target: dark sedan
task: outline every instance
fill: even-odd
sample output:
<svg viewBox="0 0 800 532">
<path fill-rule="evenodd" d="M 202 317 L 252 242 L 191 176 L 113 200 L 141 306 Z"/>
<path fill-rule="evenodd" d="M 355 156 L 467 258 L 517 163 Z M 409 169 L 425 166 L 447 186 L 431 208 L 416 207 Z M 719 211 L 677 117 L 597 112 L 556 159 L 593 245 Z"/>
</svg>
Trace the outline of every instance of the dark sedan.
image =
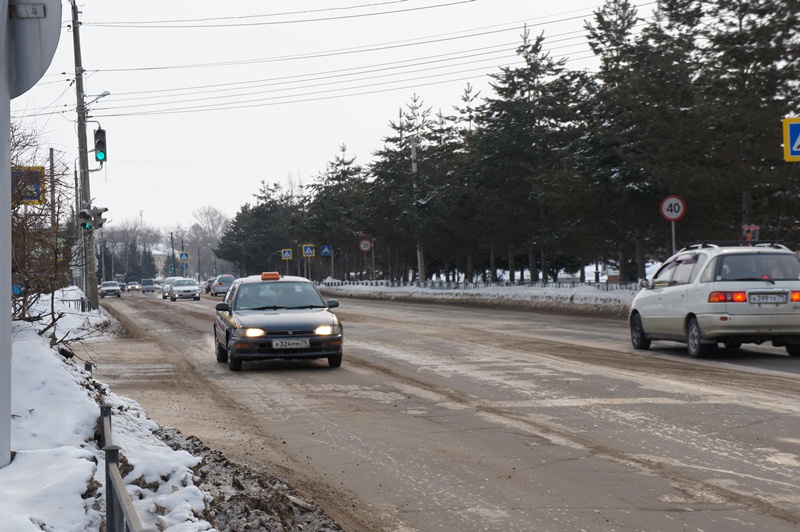
<svg viewBox="0 0 800 532">
<path fill-rule="evenodd" d="M 216 357 L 218 362 L 228 362 L 231 371 L 241 371 L 242 361 L 265 359 L 304 359 L 327 358 L 330 367 L 340 367 L 342 360 L 343 328 L 337 317 L 329 310 L 340 305 L 336 300 L 324 300 L 313 284 L 305 278 L 282 276 L 276 272 L 266 272 L 258 276 L 252 276 L 235 280 L 225 295 L 223 302 L 217 304 L 214 329 Z"/>
</svg>

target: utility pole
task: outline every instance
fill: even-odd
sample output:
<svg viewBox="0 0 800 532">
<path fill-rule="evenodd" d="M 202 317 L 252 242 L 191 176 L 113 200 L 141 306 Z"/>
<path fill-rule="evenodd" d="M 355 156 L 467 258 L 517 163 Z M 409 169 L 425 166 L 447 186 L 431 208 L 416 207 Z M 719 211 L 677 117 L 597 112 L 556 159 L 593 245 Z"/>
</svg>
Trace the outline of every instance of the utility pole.
<svg viewBox="0 0 800 532">
<path fill-rule="evenodd" d="M 172 253 L 171 257 L 172 267 L 172 274 L 174 277 L 175 273 L 175 250 L 174 237 L 172 232 L 170 232 L 171 247 Z"/>
<path fill-rule="evenodd" d="M 85 101 L 83 78 L 84 70 L 82 66 L 80 43 L 80 27 L 78 7 L 75 0 L 70 0 L 72 8 L 72 28 L 74 56 L 78 122 L 77 126 L 79 155 L 78 159 L 79 165 L 81 210 L 90 208 L 91 200 L 88 161 L 88 146 L 86 134 L 86 119 L 87 111 Z M 98 294 L 94 236 L 92 231 L 88 231 L 84 239 L 84 259 L 85 281 L 84 292 L 89 296 L 91 309 L 97 309 L 99 305 Z"/>
</svg>

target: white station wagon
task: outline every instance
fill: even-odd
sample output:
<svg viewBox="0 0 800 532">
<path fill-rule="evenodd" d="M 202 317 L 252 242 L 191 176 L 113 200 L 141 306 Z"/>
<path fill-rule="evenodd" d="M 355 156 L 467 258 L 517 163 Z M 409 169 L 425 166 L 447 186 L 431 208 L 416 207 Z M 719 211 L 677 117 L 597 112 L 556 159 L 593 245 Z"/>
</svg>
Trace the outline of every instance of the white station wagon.
<svg viewBox="0 0 800 532">
<path fill-rule="evenodd" d="M 693 357 L 709 356 L 720 343 L 733 350 L 745 343 L 771 342 L 773 346 L 783 346 L 790 356 L 800 356 L 800 260 L 791 250 L 779 244 L 750 242 L 745 245 L 721 245 L 702 243 L 683 249 L 663 263 L 651 280 L 641 279 L 642 290 L 632 300 L 629 317 L 632 344 L 635 349 L 649 349 L 652 340 L 670 340 L 686 343 L 689 355 Z"/>
</svg>

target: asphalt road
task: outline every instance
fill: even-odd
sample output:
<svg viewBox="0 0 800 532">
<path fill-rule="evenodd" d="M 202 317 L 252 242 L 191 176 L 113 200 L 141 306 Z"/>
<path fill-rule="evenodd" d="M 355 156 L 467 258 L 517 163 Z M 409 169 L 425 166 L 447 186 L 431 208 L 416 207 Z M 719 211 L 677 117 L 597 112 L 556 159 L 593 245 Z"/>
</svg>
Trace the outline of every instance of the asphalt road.
<svg viewBox="0 0 800 532">
<path fill-rule="evenodd" d="M 238 374 L 215 361 L 211 337 L 214 299 L 172 302 L 150 294 L 127 293 L 101 304 L 120 318 L 128 334 L 113 340 L 92 343 L 85 356 L 96 362 L 95 375 L 115 392 L 139 401 L 154 421 L 197 437 L 232 458 L 276 470 L 301 493 L 318 504 L 347 531 L 429 531 L 720 530 L 797 530 L 800 518 L 800 363 L 775 347 L 724 351 L 714 360 L 691 360 L 677 344 L 655 343 L 651 352 L 632 351 L 625 321 L 449 306 L 344 299 L 337 313 L 345 325 L 345 353 L 342 368 L 329 368 L 324 360 L 246 363 Z"/>
</svg>

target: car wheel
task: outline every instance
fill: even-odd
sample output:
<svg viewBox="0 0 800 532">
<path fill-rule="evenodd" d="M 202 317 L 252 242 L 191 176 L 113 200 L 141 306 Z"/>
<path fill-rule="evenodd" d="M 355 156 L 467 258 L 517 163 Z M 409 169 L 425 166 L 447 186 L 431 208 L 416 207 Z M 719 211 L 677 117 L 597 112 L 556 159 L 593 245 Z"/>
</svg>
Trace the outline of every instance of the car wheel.
<svg viewBox="0 0 800 532">
<path fill-rule="evenodd" d="M 228 361 L 228 353 L 217 340 L 216 330 L 214 336 L 216 358 L 217 362 L 223 363 Z"/>
<path fill-rule="evenodd" d="M 176 298 L 174 297 L 169 298 L 171 299 L 171 301 L 175 302 L 176 300 Z"/>
<path fill-rule="evenodd" d="M 340 353 L 336 355 L 332 355 L 328 356 L 328 362 L 330 367 L 340 367 L 342 363 L 342 353 Z"/>
<path fill-rule="evenodd" d="M 231 348 L 232 343 L 230 343 L 227 350 L 228 352 L 228 363 L 230 371 L 240 371 L 242 367 L 242 360 L 236 354 L 235 349 Z"/>
<path fill-rule="evenodd" d="M 646 338 L 642 324 L 641 317 L 638 313 L 631 316 L 630 327 L 631 341 L 634 349 L 641 350 L 648 350 L 651 344 L 650 340 Z"/>
<path fill-rule="evenodd" d="M 800 356 L 800 344 L 786 344 L 785 348 L 787 352 L 790 356 L 795 357 Z"/>
<path fill-rule="evenodd" d="M 713 349 L 712 344 L 705 344 L 702 342 L 703 338 L 702 331 L 696 318 L 690 318 L 687 329 L 687 349 L 690 356 L 694 358 L 703 358 L 709 355 Z"/>
<path fill-rule="evenodd" d="M 116 295 L 118 296 L 116 297 L 120 298 L 121 297 L 121 293 Z"/>
<path fill-rule="evenodd" d="M 198 301 L 200 300 L 200 297 L 198 296 L 196 297 L 194 297 L 193 300 Z"/>
</svg>

